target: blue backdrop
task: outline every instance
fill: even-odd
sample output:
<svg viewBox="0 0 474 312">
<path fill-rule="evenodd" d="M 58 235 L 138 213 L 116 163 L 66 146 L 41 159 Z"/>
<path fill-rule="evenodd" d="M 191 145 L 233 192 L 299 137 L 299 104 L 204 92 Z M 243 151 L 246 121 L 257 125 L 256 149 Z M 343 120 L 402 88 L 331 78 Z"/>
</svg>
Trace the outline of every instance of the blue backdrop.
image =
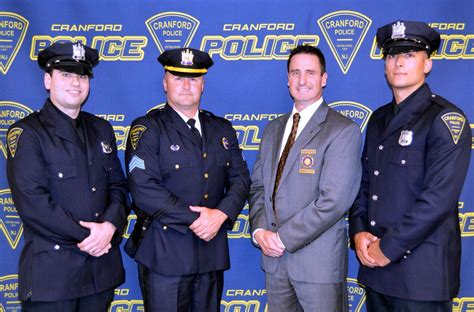
<svg viewBox="0 0 474 312">
<path fill-rule="evenodd" d="M 0 311 L 20 311 L 17 295 L 17 262 L 22 246 L 22 225 L 14 206 L 4 172 L 6 151 L 5 136 L 9 125 L 40 107 L 48 95 L 43 86 L 43 74 L 36 62 L 38 51 L 57 41 L 78 40 L 99 50 L 101 60 L 91 84 L 91 95 L 84 109 L 110 121 L 116 132 L 121 158 L 131 121 L 165 100 L 162 85 L 163 69 L 155 59 L 165 49 L 186 46 L 202 49 L 210 53 L 215 63 L 206 77 L 206 85 L 201 106 L 233 122 L 250 169 L 256 157 L 263 129 L 268 121 L 292 109 L 292 102 L 287 90 L 286 59 L 292 47 L 303 43 L 319 46 L 326 55 L 329 79 L 323 96 L 334 108 L 357 122 L 363 131 L 372 111 L 391 100 L 391 94 L 384 77 L 384 65 L 375 43 L 376 28 L 398 19 L 425 21 L 442 33 L 441 47 L 434 57 L 434 68 L 428 79 L 432 90 L 461 107 L 470 120 L 474 122 L 473 98 L 474 44 L 474 6 L 472 0 L 364 1 L 330 0 L 308 1 L 255 0 L 133 1 L 121 1 L 0 0 L 0 167 Z M 260 268 L 260 252 L 251 245 L 249 237 L 248 210 L 246 206 L 230 234 L 232 269 L 226 273 L 221 311 L 266 311 L 266 297 L 263 274 Z M 474 272 L 471 260 L 474 256 L 474 166 L 471 167 L 460 201 L 460 222 L 463 238 L 461 291 L 454 302 L 453 311 L 472 311 L 474 304 Z M 126 283 L 118 289 L 111 311 L 143 311 L 135 263 L 125 255 Z M 364 288 L 356 280 L 358 264 L 351 250 L 348 281 L 351 311 L 364 311 Z M 129 226 L 123 236 L 127 239 L 133 227 L 135 216 L 129 216 Z"/>
</svg>

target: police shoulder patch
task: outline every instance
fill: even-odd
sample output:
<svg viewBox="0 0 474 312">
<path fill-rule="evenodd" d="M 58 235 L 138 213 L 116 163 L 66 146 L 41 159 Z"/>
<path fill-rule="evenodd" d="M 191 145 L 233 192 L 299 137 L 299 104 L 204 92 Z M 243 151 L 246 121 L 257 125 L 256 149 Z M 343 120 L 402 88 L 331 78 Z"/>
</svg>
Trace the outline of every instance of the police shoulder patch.
<svg viewBox="0 0 474 312">
<path fill-rule="evenodd" d="M 19 140 L 21 133 L 22 135 L 23 129 L 21 128 L 15 127 L 10 130 L 7 136 L 7 142 L 10 153 L 13 158 L 15 157 L 15 155 Z"/>
<path fill-rule="evenodd" d="M 130 132 L 130 136 L 131 144 L 134 150 L 135 150 L 142 135 L 147 129 L 147 127 L 143 125 L 135 125 L 131 130 Z"/>
<path fill-rule="evenodd" d="M 457 144 L 464 127 L 466 120 L 464 116 L 459 113 L 455 112 L 450 112 L 441 116 L 441 118 L 444 123 L 448 129 L 452 137 L 454 144 Z"/>
</svg>

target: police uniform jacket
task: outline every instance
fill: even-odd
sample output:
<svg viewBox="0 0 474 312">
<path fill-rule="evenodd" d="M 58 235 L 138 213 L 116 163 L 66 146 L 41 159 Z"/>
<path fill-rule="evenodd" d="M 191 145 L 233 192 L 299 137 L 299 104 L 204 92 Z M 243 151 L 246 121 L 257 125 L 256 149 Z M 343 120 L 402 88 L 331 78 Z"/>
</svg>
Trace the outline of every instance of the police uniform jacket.
<svg viewBox="0 0 474 312">
<path fill-rule="evenodd" d="M 126 181 L 117 154 L 114 132 L 109 123 L 104 120 L 84 112 L 79 115 L 84 127 L 85 146 L 73 127 L 48 100 L 40 111 L 32 114 L 11 126 L 8 137 L 9 147 L 7 166 L 8 179 L 14 202 L 24 226 L 25 243 L 20 257 L 19 268 L 19 299 L 24 301 L 30 298 L 34 301 L 59 301 L 94 294 L 114 287 L 124 282 L 124 272 L 119 247 L 121 234 L 126 224 L 128 213 Z M 112 241 L 112 249 L 106 254 L 97 258 L 80 251 L 76 245 L 89 236 L 89 229 L 80 226 L 79 220 L 91 222 L 109 221 L 116 226 L 117 230 Z"/>
<path fill-rule="evenodd" d="M 460 258 L 460 232 L 458 214 L 458 202 L 470 160 L 471 138 L 469 123 L 464 115 L 458 108 L 441 97 L 434 95 L 426 83 L 400 104 L 404 107 L 391 119 L 393 104 L 385 105 L 374 112 L 368 124 L 365 146 L 362 159 L 363 167 L 363 176 L 360 191 L 350 213 L 350 237 L 365 230 L 382 239 L 380 245 L 382 252 L 392 261 L 388 266 L 381 268 L 359 267 L 359 282 L 380 293 L 404 299 L 433 301 L 448 300 L 455 296 L 459 288 Z"/>
<path fill-rule="evenodd" d="M 243 159 L 234 129 L 229 121 L 215 116 L 209 112 L 201 110 L 199 114 L 202 131 L 202 146 L 193 138 L 191 130 L 181 117 L 168 105 L 161 109 L 154 110 L 133 122 L 126 152 L 126 161 L 129 185 L 134 205 L 153 218 L 134 257 L 140 263 L 163 275 L 182 275 L 229 269 L 229 261 L 227 233 L 243 208 L 249 190 L 250 180 L 246 163 Z M 188 228 L 200 215 L 190 210 L 190 205 L 219 209 L 229 217 L 216 236 L 209 242 L 200 239 Z M 128 245 L 132 243 L 129 238 Z"/>
</svg>

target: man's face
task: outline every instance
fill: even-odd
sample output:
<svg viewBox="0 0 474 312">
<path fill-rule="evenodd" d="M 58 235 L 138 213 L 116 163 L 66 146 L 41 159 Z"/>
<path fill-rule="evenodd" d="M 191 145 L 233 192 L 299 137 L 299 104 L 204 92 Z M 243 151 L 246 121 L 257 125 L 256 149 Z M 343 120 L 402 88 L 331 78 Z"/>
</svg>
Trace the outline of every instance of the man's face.
<svg viewBox="0 0 474 312">
<path fill-rule="evenodd" d="M 203 76 L 195 77 L 182 77 L 174 75 L 169 72 L 166 72 L 163 81 L 163 85 L 164 89 L 167 94 L 167 100 L 169 105 L 180 112 L 195 111 L 199 106 L 201 95 L 204 89 L 204 80 Z"/>
<path fill-rule="evenodd" d="M 327 78 L 327 73 L 322 73 L 321 65 L 319 59 L 316 55 L 308 54 L 295 54 L 292 58 L 290 62 L 288 74 L 288 85 L 291 96 L 294 98 L 295 104 L 298 110 L 301 110 L 320 99 L 323 92 L 322 88 L 326 86 Z"/>
<path fill-rule="evenodd" d="M 80 75 L 64 71 L 54 69 L 50 74 L 45 72 L 44 81 L 45 88 L 50 91 L 50 98 L 53 104 L 68 115 L 72 112 L 78 112 L 87 97 L 89 93 L 89 76 L 85 75 Z"/>
<path fill-rule="evenodd" d="M 425 75 L 430 72 L 432 65 L 432 61 L 428 57 L 427 53 L 423 51 L 414 51 L 393 55 L 387 55 L 385 62 L 385 74 L 390 85 L 394 91 L 406 91 L 410 93 L 419 88 L 425 82 Z"/>
</svg>

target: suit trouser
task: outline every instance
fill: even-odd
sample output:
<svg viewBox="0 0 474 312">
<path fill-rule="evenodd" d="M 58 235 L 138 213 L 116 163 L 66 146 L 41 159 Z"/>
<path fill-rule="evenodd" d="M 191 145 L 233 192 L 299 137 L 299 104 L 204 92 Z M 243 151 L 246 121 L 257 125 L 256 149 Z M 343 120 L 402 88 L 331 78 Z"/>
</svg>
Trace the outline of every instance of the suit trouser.
<svg viewBox="0 0 474 312">
<path fill-rule="evenodd" d="M 366 308 L 367 312 L 451 312 L 453 304 L 451 300 L 447 301 L 420 301 L 408 300 L 385 295 L 366 287 Z"/>
<path fill-rule="evenodd" d="M 289 276 L 287 268 L 287 252 L 280 259 L 275 273 L 266 273 L 266 283 L 268 307 L 268 312 L 291 312 L 295 311 L 328 312 L 344 312 L 348 311 L 348 303 L 347 286 L 346 282 L 338 283 L 330 283 L 326 284 L 297 281 Z M 315 267 L 314 270 L 324 269 Z"/>
<path fill-rule="evenodd" d="M 140 286 L 144 302 L 145 310 L 147 312 L 163 311 L 164 312 L 216 312 L 220 311 L 220 304 L 223 288 L 223 270 L 202 273 L 178 276 L 166 276 L 153 271 L 139 263 L 138 266 Z"/>
<path fill-rule="evenodd" d="M 50 302 L 38 301 L 32 301 L 30 300 L 22 302 L 22 311 L 25 312 L 92 312 L 90 311 L 99 312 L 106 312 L 108 309 L 114 297 L 114 288 L 105 291 L 87 296 L 67 300 Z"/>
</svg>

